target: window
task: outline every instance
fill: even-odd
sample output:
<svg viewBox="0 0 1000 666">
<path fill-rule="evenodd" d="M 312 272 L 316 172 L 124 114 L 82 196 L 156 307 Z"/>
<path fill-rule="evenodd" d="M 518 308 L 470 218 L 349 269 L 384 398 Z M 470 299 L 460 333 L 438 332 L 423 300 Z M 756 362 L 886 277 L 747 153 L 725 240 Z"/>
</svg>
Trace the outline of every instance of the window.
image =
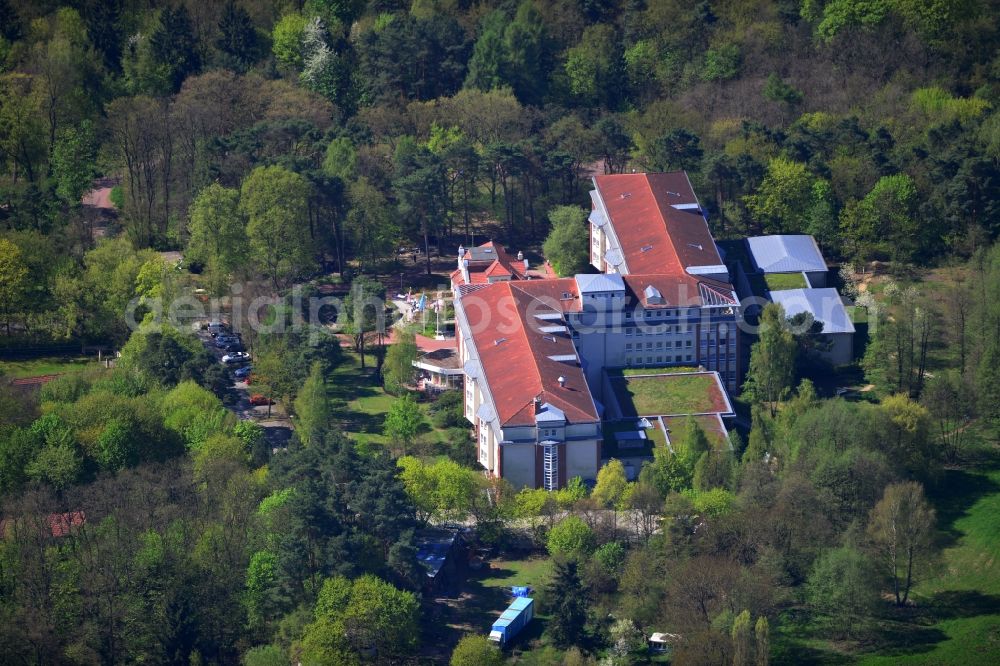
<svg viewBox="0 0 1000 666">
<path fill-rule="evenodd" d="M 686 357 L 687 362 L 692 360 L 692 356 L 693 355 L 689 354 Z"/>
<path fill-rule="evenodd" d="M 627 351 L 631 351 L 632 349 L 632 345 L 631 343 L 627 343 L 625 346 L 625 350 Z"/>
<path fill-rule="evenodd" d="M 630 356 L 626 356 L 624 361 L 626 366 L 631 366 L 632 362 L 632 360 Z"/>
<path fill-rule="evenodd" d="M 633 334 L 633 330 L 631 327 L 627 327 L 629 328 L 626 328 L 626 335 L 627 337 L 631 337 Z"/>
<path fill-rule="evenodd" d="M 648 310 L 644 312 L 644 317 L 648 319 L 648 318 L 652 318 L 654 314 L 652 311 L 648 311 Z"/>
<path fill-rule="evenodd" d="M 689 339 L 685 341 L 685 347 L 687 348 L 691 348 L 692 346 L 692 340 Z"/>
<path fill-rule="evenodd" d="M 646 342 L 646 349 L 647 351 L 652 350 L 653 346 L 653 342 L 651 340 L 650 342 Z"/>
<path fill-rule="evenodd" d="M 663 342 L 661 341 L 657 341 L 656 344 L 656 348 L 658 349 L 662 349 L 663 347 Z"/>
<path fill-rule="evenodd" d="M 673 345 L 672 341 L 667 340 L 665 344 L 666 349 L 671 349 Z"/>
<path fill-rule="evenodd" d="M 640 328 L 636 328 L 635 331 L 635 335 L 638 336 L 642 336 L 643 334 L 643 330 Z"/>
<path fill-rule="evenodd" d="M 663 362 L 663 358 L 662 356 L 658 356 L 656 357 L 657 363 L 661 363 Z"/>
<path fill-rule="evenodd" d="M 653 357 L 651 356 L 647 356 L 646 359 L 647 364 L 652 364 L 653 362 Z"/>
</svg>

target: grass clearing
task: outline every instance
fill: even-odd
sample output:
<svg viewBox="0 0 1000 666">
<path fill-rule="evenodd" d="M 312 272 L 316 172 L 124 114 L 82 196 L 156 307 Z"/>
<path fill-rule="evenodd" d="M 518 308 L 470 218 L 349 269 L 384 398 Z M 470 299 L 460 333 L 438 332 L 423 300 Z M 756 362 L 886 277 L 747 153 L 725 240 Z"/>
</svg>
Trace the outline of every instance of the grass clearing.
<svg viewBox="0 0 1000 666">
<path fill-rule="evenodd" d="M 890 628 L 894 634 L 906 637 L 901 645 L 894 644 L 862 659 L 860 663 L 873 665 L 904 664 L 948 664 L 983 665 L 1000 663 L 1000 532 L 997 528 L 1000 511 L 1000 471 L 993 460 L 992 469 L 949 470 L 938 491 L 931 494 L 939 515 L 940 539 L 947 545 L 942 553 L 940 574 L 917 585 L 914 594 L 919 612 Z"/>
<path fill-rule="evenodd" d="M 327 379 L 328 395 L 333 402 L 335 415 L 345 433 L 360 444 L 389 445 L 389 440 L 382 434 L 385 416 L 397 398 L 385 392 L 375 374 L 375 356 L 366 354 L 366 367 L 362 370 L 360 354 L 345 351 L 344 360 Z M 430 403 L 421 403 L 421 408 L 427 420 L 427 430 L 419 436 L 431 445 L 446 442 L 446 430 L 433 428 L 428 409 Z"/>
<path fill-rule="evenodd" d="M 0 373 L 9 378 L 17 379 L 47 375 L 62 374 L 83 370 L 89 367 L 101 367 L 93 357 L 47 357 L 38 359 L 10 361 L 0 361 Z"/>
<path fill-rule="evenodd" d="M 810 287 L 802 273 L 770 273 L 764 275 L 764 281 L 769 291 L 777 291 L 795 289 L 804 289 Z"/>
<path fill-rule="evenodd" d="M 997 528 L 1000 511 L 1000 459 L 992 449 L 987 460 L 967 468 L 948 470 L 938 486 L 927 491 L 938 513 L 938 541 L 942 548 L 938 565 L 931 576 L 919 581 L 912 594 L 915 606 L 904 611 L 885 607 L 873 633 L 863 644 L 834 642 L 817 637 L 807 618 L 798 617 L 794 611 L 787 612 L 778 627 L 773 663 L 862 664 L 869 666 L 962 664 L 968 666 L 1000 664 L 1000 532 Z"/>
</svg>

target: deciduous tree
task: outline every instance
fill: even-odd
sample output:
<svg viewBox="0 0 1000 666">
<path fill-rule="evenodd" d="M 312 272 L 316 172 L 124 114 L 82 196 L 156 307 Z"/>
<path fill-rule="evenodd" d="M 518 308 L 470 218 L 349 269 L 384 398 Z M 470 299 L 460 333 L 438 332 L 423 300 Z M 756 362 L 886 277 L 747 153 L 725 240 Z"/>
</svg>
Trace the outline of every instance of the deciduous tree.
<svg viewBox="0 0 1000 666">
<path fill-rule="evenodd" d="M 874 556 L 882 573 L 891 584 L 896 604 L 901 607 L 907 604 L 911 588 L 930 551 L 931 539 L 935 523 L 935 512 L 925 499 L 921 484 L 910 481 L 887 486 L 882 498 L 871 511 L 867 529 Z"/>
<path fill-rule="evenodd" d="M 239 209 L 248 220 L 246 230 L 249 241 L 252 259 L 277 289 L 314 266 L 315 260 L 308 228 L 308 210 L 309 184 L 302 176 L 279 166 L 255 168 L 242 184 Z"/>
<path fill-rule="evenodd" d="M 791 387 L 794 373 L 797 344 L 786 322 L 784 310 L 780 304 L 768 303 L 761 314 L 758 340 L 753 345 L 744 389 L 754 402 L 767 404 L 772 417 L 776 414 L 777 403 L 785 397 Z"/>
<path fill-rule="evenodd" d="M 384 434 L 400 447 L 404 454 L 426 423 L 418 405 L 408 393 L 394 402 L 386 415 L 384 426 Z"/>
<path fill-rule="evenodd" d="M 589 243 L 585 225 L 586 211 L 575 206 L 557 206 L 549 211 L 548 216 L 552 228 L 543 245 L 543 251 L 547 260 L 551 263 L 557 274 L 561 276 L 572 276 L 585 270 L 589 262 Z"/>
</svg>

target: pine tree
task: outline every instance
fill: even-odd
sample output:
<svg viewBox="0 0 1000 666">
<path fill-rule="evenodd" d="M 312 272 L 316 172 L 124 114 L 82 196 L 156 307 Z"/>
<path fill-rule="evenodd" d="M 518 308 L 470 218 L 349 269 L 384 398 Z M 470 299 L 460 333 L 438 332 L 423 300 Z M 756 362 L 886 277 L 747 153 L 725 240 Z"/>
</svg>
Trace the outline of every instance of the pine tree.
<svg viewBox="0 0 1000 666">
<path fill-rule="evenodd" d="M 228 0 L 219 23 L 220 35 L 216 42 L 216 46 L 224 55 L 224 60 L 226 65 L 238 71 L 244 72 L 261 57 L 261 41 L 251 18 L 244 8 L 235 4 L 234 0 Z"/>
<path fill-rule="evenodd" d="M 189 13 L 185 6 L 181 5 L 174 10 L 169 6 L 163 9 L 160 19 L 160 24 L 153 33 L 150 41 L 153 59 L 162 67 L 166 69 L 168 79 L 174 92 L 178 91 L 187 76 L 201 70 L 201 58 Z"/>
<path fill-rule="evenodd" d="M 555 576 L 547 591 L 549 600 L 549 610 L 552 616 L 548 630 L 558 646 L 565 647 L 578 644 L 584 639 L 589 603 L 587 592 L 581 582 L 578 572 L 578 566 L 575 561 L 557 562 L 555 569 Z"/>
</svg>

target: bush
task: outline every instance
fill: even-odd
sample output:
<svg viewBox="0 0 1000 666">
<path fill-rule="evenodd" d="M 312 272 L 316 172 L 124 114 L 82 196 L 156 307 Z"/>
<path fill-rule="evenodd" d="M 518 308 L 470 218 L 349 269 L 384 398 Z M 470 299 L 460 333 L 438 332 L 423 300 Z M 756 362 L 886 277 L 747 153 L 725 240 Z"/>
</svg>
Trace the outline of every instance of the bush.
<svg viewBox="0 0 1000 666">
<path fill-rule="evenodd" d="M 445 391 L 429 406 L 432 422 L 436 428 L 451 428 L 460 427 L 466 424 L 464 417 L 464 403 L 462 391 Z"/>
<path fill-rule="evenodd" d="M 553 527 L 549 532 L 547 542 L 547 549 L 552 556 L 560 555 L 576 559 L 584 558 L 592 552 L 595 546 L 595 536 L 590 527 L 581 519 L 575 516 L 568 516 Z"/>
</svg>

